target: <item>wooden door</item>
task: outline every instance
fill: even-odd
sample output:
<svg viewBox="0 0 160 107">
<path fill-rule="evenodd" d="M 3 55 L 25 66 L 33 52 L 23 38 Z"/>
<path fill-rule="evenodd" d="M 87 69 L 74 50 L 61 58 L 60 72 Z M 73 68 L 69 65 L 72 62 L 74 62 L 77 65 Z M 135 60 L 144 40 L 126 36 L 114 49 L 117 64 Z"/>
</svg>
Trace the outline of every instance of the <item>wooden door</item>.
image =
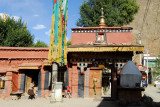
<svg viewBox="0 0 160 107">
<path fill-rule="evenodd" d="M 32 80 L 33 79 L 29 76 L 26 76 L 26 90 L 25 90 L 27 94 L 28 92 L 28 88 L 29 90 Z"/>
<path fill-rule="evenodd" d="M 18 90 L 18 73 L 13 72 L 12 75 L 12 92 L 17 92 Z"/>
</svg>

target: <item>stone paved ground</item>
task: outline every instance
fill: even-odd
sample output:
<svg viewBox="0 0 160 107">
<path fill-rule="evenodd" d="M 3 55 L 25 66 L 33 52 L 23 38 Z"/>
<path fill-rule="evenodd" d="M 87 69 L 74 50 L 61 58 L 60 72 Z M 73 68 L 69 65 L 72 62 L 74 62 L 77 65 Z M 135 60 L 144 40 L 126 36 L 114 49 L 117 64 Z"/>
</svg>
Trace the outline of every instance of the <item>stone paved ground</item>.
<svg viewBox="0 0 160 107">
<path fill-rule="evenodd" d="M 68 99 L 70 98 L 65 98 L 64 97 L 63 102 L 59 102 L 51 104 L 49 100 L 50 99 L 41 98 L 37 98 L 39 99 L 31 100 L 26 99 L 14 100 L 0 100 L 0 107 L 54 107 L 52 106 L 57 107 L 95 107 L 99 106 L 102 107 L 107 105 L 109 107 L 119 107 L 116 104 L 116 102 L 106 101 L 106 102 L 101 104 L 102 99 L 100 98 L 96 99 L 98 98 L 91 98 L 83 99 L 79 98 L 75 99 L 72 98 Z"/>
<path fill-rule="evenodd" d="M 118 104 L 118 102 L 116 101 L 105 100 L 102 98 L 86 98 L 82 99 L 80 98 L 74 99 L 72 98 L 68 99 L 70 98 L 65 98 L 64 97 L 63 102 L 59 102 L 51 104 L 49 99 L 42 98 L 38 98 L 34 100 L 23 99 L 17 100 L 2 100 L 1 98 L 0 103 L 0 107 L 54 107 L 52 106 L 57 107 L 119 107 Z M 138 107 L 146 107 L 144 106 L 135 106 Z M 133 106 L 128 106 L 131 107 Z M 121 107 L 123 107 L 122 105 Z"/>
<path fill-rule="evenodd" d="M 154 102 L 160 102 L 160 86 L 159 88 L 157 87 L 149 86 L 146 88 L 145 89 L 144 95 L 145 94 L 153 99 Z"/>
<path fill-rule="evenodd" d="M 71 99 L 67 98 L 63 98 L 63 102 L 59 102 L 51 104 L 49 99 L 42 98 L 38 98 L 34 100 L 23 99 L 17 100 L 6 100 L 0 99 L 0 107 L 54 107 L 52 106 L 57 107 L 119 107 L 118 104 L 119 104 L 118 101 L 112 101 L 107 99 L 99 98 L 83 98 L 85 99 L 77 98 L 78 99 L 70 98 Z M 157 88 L 150 86 L 152 87 L 148 86 L 150 87 L 147 87 L 145 92 L 143 93 L 146 94 L 148 96 L 152 97 L 154 102 L 159 102 L 160 104 L 160 90 Z M 135 106 L 138 107 L 146 107 L 143 103 L 142 105 L 144 106 Z M 127 106 L 130 107 L 134 107 L 132 106 Z M 123 107 L 122 105 L 121 107 Z"/>
</svg>

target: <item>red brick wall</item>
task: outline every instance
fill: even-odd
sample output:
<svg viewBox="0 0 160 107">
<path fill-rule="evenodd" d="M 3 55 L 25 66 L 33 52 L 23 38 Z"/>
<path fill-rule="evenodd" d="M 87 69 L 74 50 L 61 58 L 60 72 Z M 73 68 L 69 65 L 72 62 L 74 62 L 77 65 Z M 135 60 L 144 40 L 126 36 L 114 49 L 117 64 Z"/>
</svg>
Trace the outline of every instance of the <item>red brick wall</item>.
<svg viewBox="0 0 160 107">
<path fill-rule="evenodd" d="M 7 72 L 4 74 L 6 75 L 5 78 L 6 76 L 5 85 L 4 87 L 6 87 L 0 91 L 2 91 L 0 94 L 0 98 L 10 98 L 10 94 L 12 89 L 11 86 L 12 76 L 12 72 Z"/>
<path fill-rule="evenodd" d="M 71 85 L 72 87 L 71 86 L 72 96 L 73 98 L 77 98 L 78 96 L 78 74 L 77 65 L 73 65 L 72 68 L 72 75 L 71 79 L 72 78 Z"/>
<path fill-rule="evenodd" d="M 3 47 L 0 47 L 0 58 L 13 58 L 11 59 L 16 58 L 48 58 L 48 48 L 20 48 L 6 47 L 7 48 Z"/>
<path fill-rule="evenodd" d="M 7 78 L 8 76 L 7 82 L 8 82 L 7 86 L 9 87 L 7 87 L 6 98 L 7 96 L 9 99 L 10 95 L 10 94 L 12 90 L 11 84 L 12 80 L 12 72 L 7 72 L 6 75 Z"/>
<path fill-rule="evenodd" d="M 69 86 L 72 87 L 72 68 L 69 68 Z"/>
<path fill-rule="evenodd" d="M 107 33 L 107 43 L 111 43 L 120 44 L 122 43 L 127 44 L 131 44 L 132 42 L 132 36 L 131 32 L 127 32 L 125 33 Z"/>
<path fill-rule="evenodd" d="M 41 96 L 45 97 L 44 85 L 45 77 L 45 73 L 44 69 L 41 69 Z M 42 66 L 42 68 L 43 68 L 43 67 Z"/>
<path fill-rule="evenodd" d="M 93 42 L 94 44 L 96 37 L 96 33 L 72 33 L 72 36 L 71 41 L 72 45 L 83 44 L 88 44 L 89 42 Z"/>
<path fill-rule="evenodd" d="M 113 33 L 106 33 L 107 43 L 118 44 L 127 44 L 127 45 L 132 43 L 132 36 L 131 32 L 127 32 L 123 33 L 125 32 L 118 33 L 120 32 L 117 32 Z M 90 44 L 91 42 L 94 43 L 96 39 L 96 33 L 72 33 L 72 37 L 71 39 L 72 45 L 86 44 Z"/>
<path fill-rule="evenodd" d="M 44 73 L 45 73 L 43 69 L 43 63 L 48 57 L 48 48 L 31 48 L 13 47 L 0 47 L 0 73 L 6 73 L 6 77 L 8 77 L 7 83 L 7 87 L 8 88 L 4 89 L 4 92 L 0 94 L 0 97 L 8 97 L 10 95 L 11 91 L 11 90 L 15 91 L 19 91 L 20 87 L 21 79 L 21 74 L 19 73 L 18 66 L 24 63 L 32 63 L 41 64 L 42 66 L 42 84 L 41 82 L 42 93 L 43 97 L 45 93 L 43 90 L 44 88 Z M 18 69 L 14 71 L 16 71 L 18 75 L 15 74 L 11 72 L 7 72 L 6 69 L 9 68 L 12 70 L 14 69 Z M 12 89 L 11 85 L 11 81 L 13 81 L 14 85 L 13 89 Z M 8 91 L 5 91 L 6 90 Z"/>
</svg>

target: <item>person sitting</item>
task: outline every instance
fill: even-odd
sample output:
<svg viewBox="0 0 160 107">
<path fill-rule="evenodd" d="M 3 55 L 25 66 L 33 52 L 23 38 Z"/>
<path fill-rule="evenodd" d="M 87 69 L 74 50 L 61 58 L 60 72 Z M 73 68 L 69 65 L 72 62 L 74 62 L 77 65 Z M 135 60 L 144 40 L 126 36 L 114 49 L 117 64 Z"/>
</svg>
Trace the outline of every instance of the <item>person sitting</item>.
<svg viewBox="0 0 160 107">
<path fill-rule="evenodd" d="M 30 87 L 28 91 L 28 95 L 30 96 L 27 98 L 32 100 L 34 98 L 35 99 L 34 87 L 35 86 L 31 83 Z"/>
<path fill-rule="evenodd" d="M 68 95 L 70 99 L 71 95 L 71 90 L 70 86 L 67 86 L 67 91 L 65 93 L 64 97 L 66 97 Z"/>
</svg>

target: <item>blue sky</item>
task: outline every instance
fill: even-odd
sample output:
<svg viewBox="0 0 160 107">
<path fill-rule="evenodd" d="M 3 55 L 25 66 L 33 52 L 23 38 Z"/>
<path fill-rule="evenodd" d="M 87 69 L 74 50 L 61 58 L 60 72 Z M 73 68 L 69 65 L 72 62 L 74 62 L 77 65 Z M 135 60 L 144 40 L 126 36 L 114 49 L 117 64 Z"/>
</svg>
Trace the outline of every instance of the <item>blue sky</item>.
<svg viewBox="0 0 160 107">
<path fill-rule="evenodd" d="M 9 16 L 16 18 L 14 19 L 22 18 L 23 22 L 27 24 L 27 29 L 32 33 L 30 34 L 34 35 L 34 42 L 37 42 L 35 41 L 40 40 L 48 44 L 49 46 L 50 40 L 50 32 L 52 19 L 51 19 L 53 8 L 52 0 L 0 0 L 0 16 L 2 16 L 4 12 L 5 13 Z M 67 39 L 70 39 L 71 37 L 71 28 L 73 28 L 77 27 L 76 24 L 77 21 L 80 16 L 79 13 L 79 9 L 84 0 L 68 0 L 68 18 L 67 35 Z"/>
</svg>

